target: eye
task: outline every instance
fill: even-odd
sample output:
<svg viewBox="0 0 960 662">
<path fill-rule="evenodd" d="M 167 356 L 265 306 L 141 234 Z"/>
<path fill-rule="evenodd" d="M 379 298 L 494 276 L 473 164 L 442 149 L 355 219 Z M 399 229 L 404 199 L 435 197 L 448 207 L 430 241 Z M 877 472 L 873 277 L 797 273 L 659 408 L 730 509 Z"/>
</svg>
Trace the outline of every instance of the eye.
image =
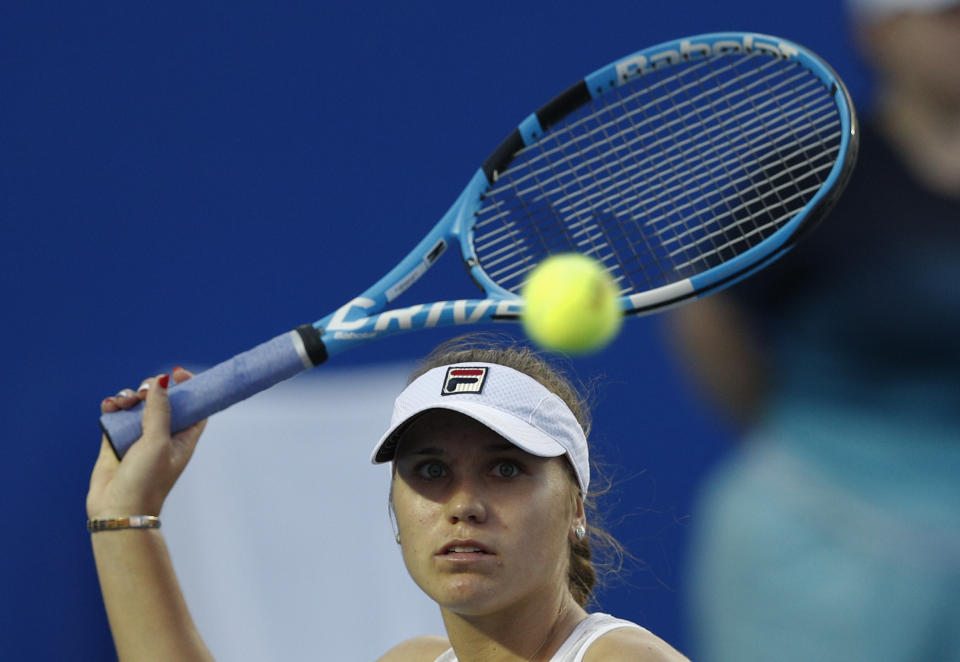
<svg viewBox="0 0 960 662">
<path fill-rule="evenodd" d="M 516 462 L 509 460 L 504 460 L 496 463 L 493 469 L 493 473 L 500 478 L 513 478 L 520 474 L 521 470 L 519 466 Z"/>
<path fill-rule="evenodd" d="M 417 473 L 420 477 L 431 480 L 441 478 L 446 475 L 446 469 L 442 462 L 434 460 L 423 463 L 417 467 Z"/>
</svg>

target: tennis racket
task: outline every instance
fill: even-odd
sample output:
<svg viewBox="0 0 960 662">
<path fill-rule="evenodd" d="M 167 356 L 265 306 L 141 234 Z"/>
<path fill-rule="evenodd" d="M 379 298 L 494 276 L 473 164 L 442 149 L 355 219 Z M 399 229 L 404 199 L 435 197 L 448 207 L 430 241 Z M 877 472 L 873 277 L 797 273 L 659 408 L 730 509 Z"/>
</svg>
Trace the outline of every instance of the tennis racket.
<svg viewBox="0 0 960 662">
<path fill-rule="evenodd" d="M 454 204 L 413 250 L 370 288 L 313 324 L 303 325 L 224 362 L 169 390 L 173 430 L 181 429 L 352 347 L 399 332 L 431 327 L 520 319 L 523 307 L 519 294 L 529 272 L 548 255 L 575 251 L 598 259 L 617 282 L 625 316 L 657 311 L 726 287 L 778 258 L 825 216 L 844 188 L 854 164 L 858 140 L 854 109 L 844 85 L 825 62 L 802 46 L 775 37 L 748 33 L 714 33 L 668 42 L 634 53 L 597 70 L 521 121 L 476 172 Z M 486 298 L 431 302 L 386 309 L 452 247 Z M 103 415 L 100 423 L 119 458 L 141 435 L 141 407 Z"/>
</svg>

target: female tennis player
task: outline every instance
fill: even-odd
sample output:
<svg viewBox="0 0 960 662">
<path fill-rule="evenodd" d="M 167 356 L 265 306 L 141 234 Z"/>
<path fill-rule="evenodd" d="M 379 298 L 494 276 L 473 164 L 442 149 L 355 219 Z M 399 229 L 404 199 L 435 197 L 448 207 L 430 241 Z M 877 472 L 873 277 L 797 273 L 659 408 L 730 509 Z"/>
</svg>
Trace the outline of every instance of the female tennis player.
<svg viewBox="0 0 960 662">
<path fill-rule="evenodd" d="M 387 661 L 462 662 L 502 660 L 543 661 L 685 660 L 672 647 L 639 625 L 604 614 L 584 611 L 597 577 L 591 562 L 590 540 L 605 535 L 587 522 L 590 469 L 587 439 L 589 414 L 573 386 L 527 348 L 472 347 L 462 344 L 443 346 L 429 356 L 396 401 L 390 426 L 373 450 L 373 462 L 392 462 L 391 504 L 406 567 L 414 581 L 440 608 L 448 637 L 420 636 L 399 644 L 380 658 Z M 102 402 L 104 412 L 130 407 L 146 399 L 142 436 L 119 462 L 105 439 L 92 474 L 87 506 L 94 555 L 112 633 L 120 660 L 211 660 L 211 656 L 190 617 L 159 530 L 159 517 L 165 498 L 190 459 L 205 424 L 200 423 L 171 437 L 167 391 L 170 375 L 159 375 Z M 189 372 L 177 367 L 171 374 L 176 383 L 191 378 Z"/>
</svg>

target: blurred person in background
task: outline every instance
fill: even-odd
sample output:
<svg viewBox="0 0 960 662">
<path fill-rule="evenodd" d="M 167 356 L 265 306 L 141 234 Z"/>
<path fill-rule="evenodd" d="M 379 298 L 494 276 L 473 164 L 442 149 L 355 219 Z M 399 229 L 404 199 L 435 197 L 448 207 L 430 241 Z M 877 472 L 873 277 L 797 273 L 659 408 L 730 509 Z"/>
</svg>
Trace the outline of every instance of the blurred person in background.
<svg viewBox="0 0 960 662">
<path fill-rule="evenodd" d="M 745 439 L 706 483 L 695 517 L 689 579 L 691 632 L 703 662 L 794 660 L 960 661 L 960 2 L 939 0 L 850 0 L 856 45 L 875 75 L 875 98 L 861 118 L 861 152 L 851 183 L 830 217 L 785 260 L 722 294 L 679 309 L 670 317 L 670 336 L 696 381 L 745 431 Z"/>
</svg>

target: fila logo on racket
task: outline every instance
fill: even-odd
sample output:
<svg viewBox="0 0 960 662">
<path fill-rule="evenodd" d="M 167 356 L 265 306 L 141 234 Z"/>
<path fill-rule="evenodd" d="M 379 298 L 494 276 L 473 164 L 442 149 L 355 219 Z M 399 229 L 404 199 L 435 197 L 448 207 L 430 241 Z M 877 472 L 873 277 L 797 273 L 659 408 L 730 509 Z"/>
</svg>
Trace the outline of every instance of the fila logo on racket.
<svg viewBox="0 0 960 662">
<path fill-rule="evenodd" d="M 441 393 L 442 396 L 466 393 L 481 393 L 487 374 L 488 367 L 454 367 L 448 368 L 444 381 Z"/>
<path fill-rule="evenodd" d="M 699 56 L 719 55 L 725 52 L 765 52 L 775 56 L 789 58 L 797 55 L 798 51 L 791 46 L 780 42 L 772 42 L 759 39 L 754 35 L 744 35 L 741 40 L 720 40 L 710 43 L 693 43 L 688 40 L 681 41 L 678 49 L 673 48 L 647 55 L 635 55 L 618 62 L 616 66 L 617 79 L 619 83 L 623 83 L 638 75 L 654 69 L 661 64 L 674 64 L 684 60 Z"/>
</svg>

